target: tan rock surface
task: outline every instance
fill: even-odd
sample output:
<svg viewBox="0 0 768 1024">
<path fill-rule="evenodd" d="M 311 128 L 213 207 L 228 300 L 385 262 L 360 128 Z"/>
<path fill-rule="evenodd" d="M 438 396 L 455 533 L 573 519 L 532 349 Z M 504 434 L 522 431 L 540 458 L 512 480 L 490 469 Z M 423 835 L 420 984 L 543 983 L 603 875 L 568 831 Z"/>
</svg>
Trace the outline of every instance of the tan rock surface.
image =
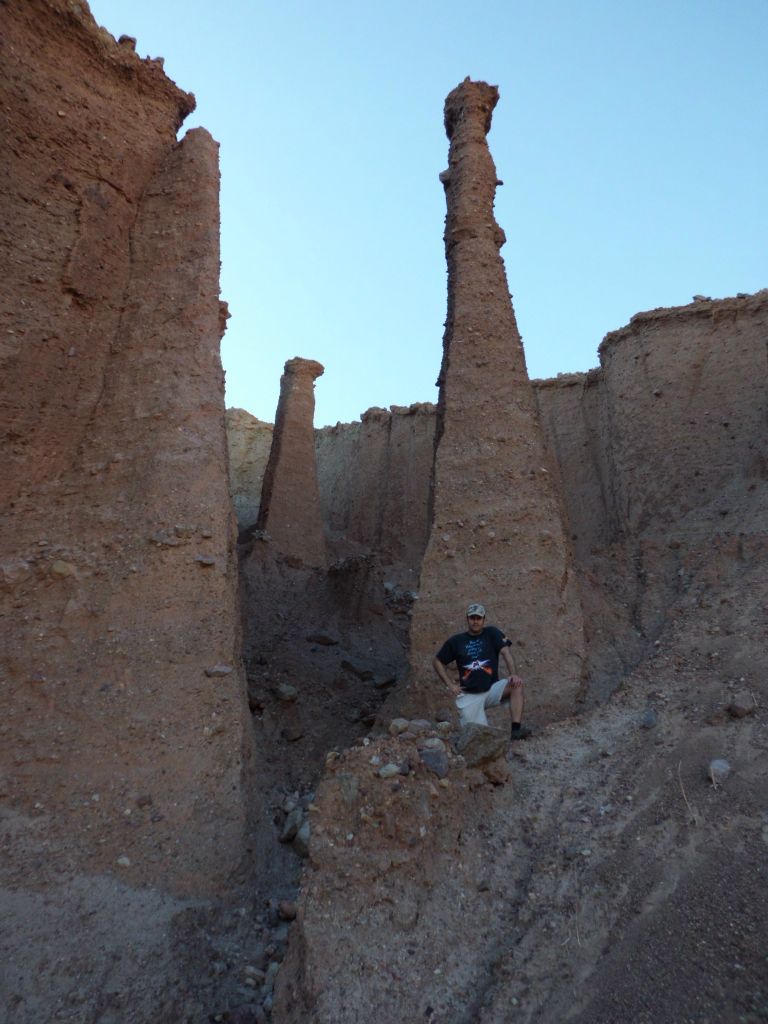
<svg viewBox="0 0 768 1024">
<path fill-rule="evenodd" d="M 551 461 L 547 453 L 499 251 L 505 237 L 492 215 L 497 174 L 485 139 L 499 91 L 485 83 L 465 81 L 446 99 L 445 124 L 450 143 L 449 168 L 442 176 L 447 198 L 445 239 L 449 278 L 448 317 L 444 339 L 432 498 L 432 524 L 410 636 L 414 701 L 437 689 L 429 662 L 446 637 L 464 628 L 464 612 L 469 601 L 482 601 L 488 608 L 489 620 L 513 636 L 516 667 L 528 684 L 528 703 L 562 710 L 572 706 L 583 676 L 585 654 L 581 607 Z"/>
<path fill-rule="evenodd" d="M 228 408 L 226 412 L 227 443 L 230 487 L 239 529 L 244 530 L 257 524 L 264 472 L 268 461 L 274 430 L 273 425 L 260 420 L 243 409 Z"/>
</svg>

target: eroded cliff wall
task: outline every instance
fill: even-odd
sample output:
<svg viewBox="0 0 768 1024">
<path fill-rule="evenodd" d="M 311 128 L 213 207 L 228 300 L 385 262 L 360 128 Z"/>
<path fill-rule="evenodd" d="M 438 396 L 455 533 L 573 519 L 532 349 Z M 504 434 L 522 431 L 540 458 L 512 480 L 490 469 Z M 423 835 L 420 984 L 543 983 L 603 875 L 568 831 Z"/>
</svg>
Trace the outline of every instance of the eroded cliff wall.
<svg viewBox="0 0 768 1024">
<path fill-rule="evenodd" d="M 372 409 L 363 414 L 360 422 L 325 428 L 317 432 L 316 441 L 321 498 L 327 527 L 337 542 L 344 541 L 376 553 L 384 565 L 397 565 L 417 575 L 428 534 L 428 504 L 429 482 L 434 447 L 435 407 L 427 402 L 406 407 L 393 406 L 390 410 Z"/>
<path fill-rule="evenodd" d="M 226 410 L 226 423 L 229 464 L 230 488 L 239 530 L 255 526 L 258 518 L 263 478 L 271 447 L 274 428 L 272 424 L 262 421 L 241 409 L 231 408 Z"/>
<path fill-rule="evenodd" d="M 181 894 L 216 892 L 242 856 L 246 816 L 242 777 L 249 750 L 248 716 L 239 664 L 232 515 L 227 480 L 220 339 L 226 314 L 219 300 L 218 146 L 203 129 L 195 129 L 179 143 L 175 134 L 195 101 L 166 78 L 158 61 L 144 60 L 96 26 L 85 4 L 54 0 L 26 0 L 1 6 L 3 157 L 0 233 L 3 255 L 1 342 L 2 415 L 5 433 L 0 564 L 3 633 L 0 750 L 3 812 L 14 819 L 13 840 L 3 863 L 4 881 L 17 887 L 27 880 L 31 851 L 45 835 L 45 860 L 35 868 L 35 886 L 68 873 L 116 872 L 129 886 L 157 885 Z"/>
</svg>

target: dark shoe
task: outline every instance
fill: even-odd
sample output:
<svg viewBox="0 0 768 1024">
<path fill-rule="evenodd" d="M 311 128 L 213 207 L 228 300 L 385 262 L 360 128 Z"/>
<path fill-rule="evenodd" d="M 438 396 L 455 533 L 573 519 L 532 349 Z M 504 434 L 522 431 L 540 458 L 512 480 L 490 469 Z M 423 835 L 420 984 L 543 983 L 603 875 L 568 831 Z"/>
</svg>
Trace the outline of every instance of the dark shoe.
<svg viewBox="0 0 768 1024">
<path fill-rule="evenodd" d="M 510 737 L 511 741 L 522 740 L 529 738 L 532 734 L 532 729 L 522 724 L 518 729 L 512 728 Z"/>
</svg>

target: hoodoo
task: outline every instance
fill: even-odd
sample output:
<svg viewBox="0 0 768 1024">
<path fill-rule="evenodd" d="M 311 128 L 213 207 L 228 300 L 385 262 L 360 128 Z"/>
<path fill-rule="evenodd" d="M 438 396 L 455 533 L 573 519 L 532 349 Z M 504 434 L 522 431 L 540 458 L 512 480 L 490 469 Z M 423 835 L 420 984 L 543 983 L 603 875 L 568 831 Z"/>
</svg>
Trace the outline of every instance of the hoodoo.
<svg viewBox="0 0 768 1024">
<path fill-rule="evenodd" d="M 323 567 L 327 562 L 326 544 L 320 504 L 313 430 L 314 408 L 314 380 L 323 374 L 325 368 L 318 362 L 297 357 L 286 362 L 282 378 L 273 440 L 263 482 L 258 528 L 267 532 L 274 547 L 283 553 L 298 558 L 308 566 Z"/>
<path fill-rule="evenodd" d="M 555 472 L 547 452 L 499 250 L 506 239 L 492 212 L 498 176 L 486 141 L 498 95 L 497 87 L 467 79 L 447 96 L 444 126 L 450 141 L 449 168 L 441 176 L 447 199 L 445 242 L 448 267 L 448 312 L 444 341 L 431 498 L 431 532 L 421 571 L 420 596 L 411 625 L 411 662 L 416 701 L 430 686 L 430 660 L 443 638 L 460 627 L 464 608 L 471 599 L 486 603 L 491 619 L 514 636 L 517 670 L 527 678 L 532 703 L 570 707 L 576 694 L 584 661 L 583 623 L 579 596 L 571 566 Z"/>
</svg>

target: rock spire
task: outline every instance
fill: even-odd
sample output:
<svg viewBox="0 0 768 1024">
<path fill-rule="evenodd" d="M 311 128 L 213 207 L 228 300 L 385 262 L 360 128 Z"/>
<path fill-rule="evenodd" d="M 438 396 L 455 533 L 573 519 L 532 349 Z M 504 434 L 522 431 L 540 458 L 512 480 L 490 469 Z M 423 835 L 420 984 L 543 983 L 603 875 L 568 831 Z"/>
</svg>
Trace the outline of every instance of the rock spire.
<svg viewBox="0 0 768 1024">
<path fill-rule="evenodd" d="M 479 600 L 488 607 L 488 621 L 501 627 L 516 641 L 513 650 L 518 671 L 526 679 L 530 704 L 570 707 L 581 680 L 584 652 L 582 613 L 571 562 L 555 470 L 547 452 L 499 250 L 506 239 L 492 212 L 498 177 L 486 140 L 498 94 L 497 87 L 467 79 L 446 97 L 445 126 L 450 143 L 449 168 L 440 175 L 447 197 L 445 241 L 448 270 L 448 312 L 444 341 L 431 498 L 431 532 L 421 571 L 420 594 L 412 619 L 411 646 L 413 697 L 417 702 L 434 693 L 430 660 L 445 637 L 464 628 L 467 603 Z"/>
<path fill-rule="evenodd" d="M 274 547 L 283 554 L 297 558 L 308 566 L 325 567 L 327 563 L 326 539 L 323 525 L 317 474 L 314 437 L 314 381 L 324 373 L 324 367 L 318 362 L 297 357 L 286 362 L 282 378 L 272 444 L 263 482 L 258 523 L 258 528 L 265 531 Z"/>
</svg>

